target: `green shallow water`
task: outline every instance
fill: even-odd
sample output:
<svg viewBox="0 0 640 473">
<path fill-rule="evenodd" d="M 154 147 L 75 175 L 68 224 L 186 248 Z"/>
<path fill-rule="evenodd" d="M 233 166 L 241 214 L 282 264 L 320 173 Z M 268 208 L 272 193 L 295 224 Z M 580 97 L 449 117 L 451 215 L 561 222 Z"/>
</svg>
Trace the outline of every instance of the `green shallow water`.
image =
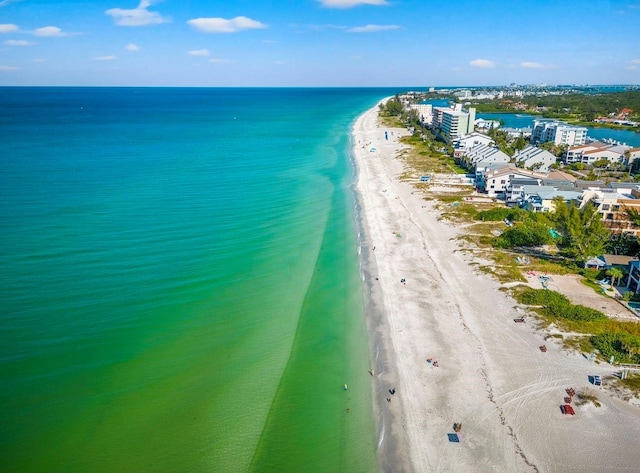
<svg viewBox="0 0 640 473">
<path fill-rule="evenodd" d="M 13 112 L 0 119 L 0 142 L 6 151 L 1 158 L 0 207 L 2 218 L 0 266 L 2 318 L 0 356 L 0 456 L 6 472 L 376 471 L 374 431 L 354 220 L 348 133 L 355 117 L 391 91 L 382 89 L 17 89 L 0 89 L 0 103 Z"/>
</svg>

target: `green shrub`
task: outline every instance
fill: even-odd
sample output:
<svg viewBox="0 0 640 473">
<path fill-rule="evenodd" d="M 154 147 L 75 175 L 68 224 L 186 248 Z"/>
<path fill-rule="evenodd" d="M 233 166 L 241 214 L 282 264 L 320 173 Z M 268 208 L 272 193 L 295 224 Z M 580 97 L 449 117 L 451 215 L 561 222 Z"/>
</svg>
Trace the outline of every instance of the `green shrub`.
<svg viewBox="0 0 640 473">
<path fill-rule="evenodd" d="M 518 301 L 524 304 L 531 305 L 546 305 L 554 303 L 571 304 L 568 298 L 562 294 L 555 291 L 540 289 L 533 289 L 529 288 L 517 295 Z"/>
<path fill-rule="evenodd" d="M 640 364 L 640 353 L 637 352 L 640 350 L 640 337 L 628 334 L 620 333 L 613 333 L 607 332 L 601 334 L 592 336 L 590 340 L 592 344 L 596 347 L 605 358 L 610 358 L 612 355 L 618 363 L 631 363 Z"/>
<path fill-rule="evenodd" d="M 475 218 L 476 220 L 487 221 L 502 221 L 506 218 L 510 221 L 520 221 L 524 219 L 524 215 L 528 212 L 515 208 L 508 208 L 498 207 L 491 209 L 487 210 L 478 212 Z"/>
<path fill-rule="evenodd" d="M 570 320 L 577 321 L 591 322 L 594 321 L 607 320 L 606 315 L 600 311 L 582 305 L 564 304 L 553 304 L 545 307 L 545 311 L 550 315 Z"/>
<path fill-rule="evenodd" d="M 538 246 L 551 243 L 553 239 L 546 226 L 543 224 L 532 222 L 525 222 L 509 228 L 503 232 L 500 236 L 494 239 L 494 245 L 499 248 L 524 247 Z"/>
<path fill-rule="evenodd" d="M 587 279 L 594 280 L 599 277 L 600 271 L 599 269 L 591 268 L 586 268 L 582 270 L 582 273 Z"/>
<path fill-rule="evenodd" d="M 591 322 L 595 321 L 608 320 L 605 314 L 597 310 L 580 305 L 573 305 L 567 297 L 557 292 L 543 289 L 527 289 L 517 296 L 519 302 L 529 305 L 534 305 L 543 306 L 543 313 L 552 317 L 581 322 Z"/>
</svg>

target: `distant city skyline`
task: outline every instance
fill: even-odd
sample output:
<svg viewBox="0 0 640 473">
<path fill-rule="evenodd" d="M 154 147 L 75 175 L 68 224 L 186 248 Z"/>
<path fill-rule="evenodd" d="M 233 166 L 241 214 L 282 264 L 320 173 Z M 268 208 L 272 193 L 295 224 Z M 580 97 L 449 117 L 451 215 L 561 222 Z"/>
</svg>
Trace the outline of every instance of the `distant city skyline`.
<svg viewBox="0 0 640 473">
<path fill-rule="evenodd" d="M 39 0 L 0 0 L 0 85 L 137 86 L 346 86 L 350 87 L 457 86 L 499 86 L 511 84 L 640 84 L 640 0 L 565 0 L 528 2 L 476 1 L 438 2 L 423 0 L 243 0 L 227 1 L 129 0 L 61 1 Z"/>
</svg>

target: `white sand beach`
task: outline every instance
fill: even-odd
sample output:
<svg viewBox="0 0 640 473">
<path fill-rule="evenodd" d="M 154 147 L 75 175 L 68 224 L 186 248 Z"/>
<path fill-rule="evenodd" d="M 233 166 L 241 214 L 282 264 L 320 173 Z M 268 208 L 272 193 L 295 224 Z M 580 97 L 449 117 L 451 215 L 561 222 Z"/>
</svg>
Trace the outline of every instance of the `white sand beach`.
<svg viewBox="0 0 640 473">
<path fill-rule="evenodd" d="M 378 127 L 377 105 L 358 119 L 353 131 L 364 239 L 362 243 L 363 271 L 370 293 L 367 315 L 371 337 L 374 399 L 379 413 L 379 464 L 384 472 L 640 472 L 640 409 L 610 395 L 607 388 L 590 386 L 588 375 L 610 376 L 615 370 L 611 365 L 593 363 L 580 353 L 566 351 L 536 327 L 531 317 L 523 325 L 512 320 L 525 313 L 490 277 L 473 269 L 471 255 L 460 250 L 456 227 L 438 220 L 439 212 L 409 184 L 398 180 L 404 164 L 395 157 L 403 145 L 397 139 L 408 131 Z M 579 392 L 590 389 L 603 405 L 575 406 L 575 416 L 561 414 L 560 407 L 569 387 Z M 457 442 L 450 441 L 454 423 L 462 423 Z M 544 353 L 538 348 L 545 343 L 548 352 Z"/>
</svg>

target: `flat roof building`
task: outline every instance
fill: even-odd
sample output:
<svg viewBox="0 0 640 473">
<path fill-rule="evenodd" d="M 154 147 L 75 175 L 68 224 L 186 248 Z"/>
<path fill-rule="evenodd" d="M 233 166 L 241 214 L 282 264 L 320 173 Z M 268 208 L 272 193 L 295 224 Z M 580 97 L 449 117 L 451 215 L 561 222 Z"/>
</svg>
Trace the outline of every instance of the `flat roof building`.
<svg viewBox="0 0 640 473">
<path fill-rule="evenodd" d="M 586 142 L 587 134 L 587 128 L 569 125 L 558 121 L 546 119 L 534 120 L 534 125 L 531 137 L 531 143 L 535 144 L 547 142 L 553 142 L 557 145 L 565 144 L 571 146 L 581 145 Z"/>
<path fill-rule="evenodd" d="M 441 132 L 447 140 L 452 141 L 473 132 L 475 120 L 475 108 L 470 108 L 468 113 L 458 110 L 446 109 L 442 110 Z"/>
</svg>

